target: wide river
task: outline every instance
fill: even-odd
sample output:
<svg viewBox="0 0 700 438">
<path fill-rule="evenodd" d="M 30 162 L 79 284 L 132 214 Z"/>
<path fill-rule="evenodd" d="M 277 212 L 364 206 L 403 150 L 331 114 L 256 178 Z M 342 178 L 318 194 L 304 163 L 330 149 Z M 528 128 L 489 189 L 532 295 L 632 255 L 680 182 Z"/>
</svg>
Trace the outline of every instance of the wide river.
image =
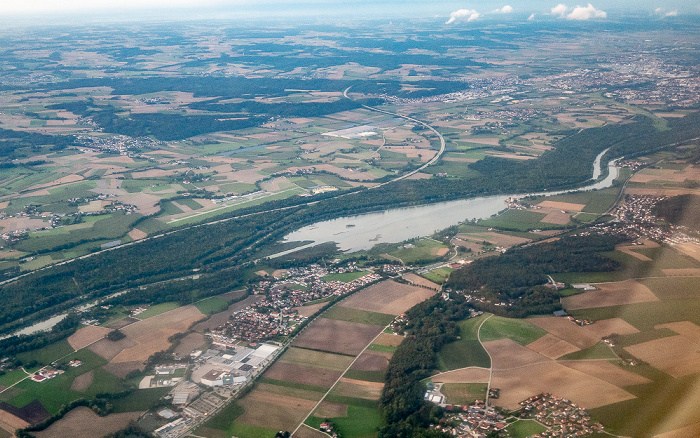
<svg viewBox="0 0 700 438">
<path fill-rule="evenodd" d="M 284 241 L 312 241 L 313 243 L 275 254 L 271 257 L 278 257 L 307 247 L 326 242 L 336 242 L 342 251 L 349 252 L 368 249 L 379 243 L 398 243 L 412 238 L 428 236 L 439 230 L 470 220 L 487 218 L 506 208 L 505 201 L 510 197 L 524 197 L 528 194 L 512 194 L 491 196 L 444 202 L 412 207 L 390 209 L 380 212 L 338 218 L 312 224 L 295 231 L 285 236 Z M 608 164 L 609 171 L 607 177 L 600 181 L 575 190 L 534 193 L 530 195 L 546 196 L 576 191 L 585 191 L 610 187 L 619 174 L 616 159 Z M 593 164 L 594 168 L 593 174 L 596 180 L 601 174 L 601 159 L 607 149 L 597 156 Z M 371 190 L 367 195 L 371 197 Z"/>
<path fill-rule="evenodd" d="M 324 242 L 336 242 L 341 250 L 351 252 L 370 248 L 378 243 L 397 243 L 411 238 L 427 236 L 439 230 L 473 219 L 487 218 L 497 213 L 505 208 L 505 200 L 512 196 L 522 197 L 528 195 L 500 195 L 437 203 L 413 207 L 390 209 L 380 212 L 351 216 L 320 222 L 304 227 L 285 236 L 285 241 L 312 241 L 312 243 L 272 255 L 273 258 Z M 0 337 L 2 339 L 17 334 L 30 334 L 50 329 L 66 317 L 68 313 L 62 313 L 11 334 Z M 574 191 L 584 191 L 610 187 L 619 174 L 619 170 L 616 165 L 617 159 L 609 163 L 608 176 L 599 182 L 580 188 Z M 597 156 L 593 164 L 595 180 L 601 174 L 601 160 L 607 149 Z M 532 195 L 553 195 L 572 191 L 565 191 L 536 193 Z M 96 301 L 82 307 L 90 307 L 99 303 Z"/>
</svg>

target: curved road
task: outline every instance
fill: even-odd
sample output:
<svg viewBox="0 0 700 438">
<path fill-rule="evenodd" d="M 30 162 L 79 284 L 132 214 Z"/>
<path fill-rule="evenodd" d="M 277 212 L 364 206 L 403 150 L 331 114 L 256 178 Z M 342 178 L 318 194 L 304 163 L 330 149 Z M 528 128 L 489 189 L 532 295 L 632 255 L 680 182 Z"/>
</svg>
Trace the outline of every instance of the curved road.
<svg viewBox="0 0 700 438">
<path fill-rule="evenodd" d="M 381 113 L 395 116 L 420 124 L 434 133 L 439 139 L 441 144 L 440 149 L 436 155 L 426 163 L 414 170 L 390 181 L 380 184 L 374 187 L 380 187 L 393 182 L 408 178 L 438 161 L 444 153 L 446 146 L 444 138 L 434 127 L 420 120 L 407 116 L 391 112 L 362 104 L 362 107 L 369 110 Z M 344 90 L 343 95 L 346 99 L 353 100 L 347 94 L 351 87 L 349 87 Z"/>
</svg>

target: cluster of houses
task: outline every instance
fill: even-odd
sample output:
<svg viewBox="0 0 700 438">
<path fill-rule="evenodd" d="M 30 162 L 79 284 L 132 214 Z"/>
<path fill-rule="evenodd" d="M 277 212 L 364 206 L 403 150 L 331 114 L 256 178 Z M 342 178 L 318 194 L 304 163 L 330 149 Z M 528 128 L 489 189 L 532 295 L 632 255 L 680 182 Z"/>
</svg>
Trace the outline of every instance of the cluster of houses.
<svg viewBox="0 0 700 438">
<path fill-rule="evenodd" d="M 546 431 L 533 436 L 537 438 L 576 438 L 602 432 L 604 427 L 599 423 L 593 423 L 587 411 L 569 400 L 546 393 L 541 393 L 520 402 L 521 407 L 520 412 L 521 418 L 531 418 L 547 427 Z"/>
<path fill-rule="evenodd" d="M 32 381 L 39 382 L 43 382 L 54 378 L 58 376 L 64 372 L 64 371 L 56 369 L 49 367 L 45 367 L 36 372 L 31 378 Z"/>
<path fill-rule="evenodd" d="M 299 314 L 296 308 L 313 301 L 325 299 L 334 295 L 341 296 L 381 279 L 380 274 L 370 273 L 349 282 L 323 280 L 323 277 L 331 273 L 353 272 L 359 270 L 354 264 L 329 270 L 316 264 L 305 267 L 288 269 L 285 279 L 268 279 L 258 282 L 254 289 L 254 294 L 265 294 L 265 298 L 235 313 L 224 325 L 212 330 L 207 334 L 217 343 L 233 346 L 240 340 L 248 342 L 259 342 L 291 334 L 296 327 L 307 319 Z"/>
<path fill-rule="evenodd" d="M 478 400 L 470 405 L 447 405 L 445 409 L 447 414 L 440 420 L 440 424 L 431 426 L 435 429 L 459 438 L 480 438 L 490 436 L 494 436 L 507 427 L 507 423 L 504 417 L 492 407 L 487 406 L 484 400 Z"/>
</svg>

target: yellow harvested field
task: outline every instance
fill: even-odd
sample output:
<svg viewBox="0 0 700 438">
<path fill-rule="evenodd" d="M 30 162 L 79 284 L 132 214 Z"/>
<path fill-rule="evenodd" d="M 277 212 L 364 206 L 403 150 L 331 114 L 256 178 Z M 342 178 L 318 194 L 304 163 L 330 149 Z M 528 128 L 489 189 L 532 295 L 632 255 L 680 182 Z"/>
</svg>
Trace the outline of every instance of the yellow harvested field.
<svg viewBox="0 0 700 438">
<path fill-rule="evenodd" d="M 375 382 L 370 382 L 345 378 L 341 378 L 337 385 L 333 389 L 332 393 L 342 396 L 372 400 L 379 400 L 384 384 Z"/>
<path fill-rule="evenodd" d="M 663 196 L 671 197 L 676 196 L 687 194 L 700 194 L 700 190 L 696 189 L 689 189 L 667 188 L 658 189 L 652 188 L 625 188 L 625 194 L 636 195 Z"/>
<path fill-rule="evenodd" d="M 72 391 L 83 392 L 87 390 L 92 383 L 94 378 L 94 369 L 88 372 L 80 375 L 74 378 L 71 384 L 70 389 Z"/>
<path fill-rule="evenodd" d="M 562 299 L 562 305 L 568 310 L 573 310 L 621 305 L 658 301 L 658 299 L 648 287 L 634 280 L 627 280 L 619 282 L 601 283 L 595 284 L 596 290 L 587 292 Z"/>
<path fill-rule="evenodd" d="M 503 370 L 521 367 L 528 364 L 542 363 L 552 360 L 519 344 L 508 338 L 498 340 L 483 342 L 484 347 L 490 355 L 492 360 L 492 366 L 493 370 Z"/>
<path fill-rule="evenodd" d="M 528 321 L 558 337 L 582 349 L 590 347 L 599 342 L 602 337 L 610 335 L 614 333 L 619 334 L 626 334 L 637 333 L 638 330 L 620 318 L 614 318 L 598 321 L 591 325 L 581 327 L 565 318 L 559 317 L 546 317 L 544 318 L 533 318 Z"/>
<path fill-rule="evenodd" d="M 52 424 L 50 427 L 42 431 L 32 433 L 38 438 L 51 438 L 60 437 L 83 438 L 91 438 L 111 434 L 125 428 L 131 421 L 135 421 L 141 414 L 141 412 L 118 413 L 114 413 L 104 417 L 100 417 L 87 407 L 77 407 L 69 412 L 61 419 Z"/>
<path fill-rule="evenodd" d="M 404 337 L 399 335 L 383 333 L 374 341 L 374 344 L 380 345 L 393 346 L 398 346 L 404 339 Z"/>
<path fill-rule="evenodd" d="M 678 268 L 676 269 L 661 269 L 665 276 L 685 276 L 700 277 L 700 268 Z"/>
<path fill-rule="evenodd" d="M 700 169 L 690 165 L 681 171 L 670 169 L 656 169 L 646 168 L 635 174 L 631 179 L 632 182 L 639 182 L 643 183 L 655 181 L 683 182 L 687 180 L 700 180 Z"/>
<path fill-rule="evenodd" d="M 650 383 L 651 380 L 632 372 L 619 367 L 607 360 L 582 360 L 578 361 L 559 361 L 560 364 L 572 368 L 620 387 Z"/>
<path fill-rule="evenodd" d="M 301 306 L 293 308 L 298 312 L 298 314 L 305 317 L 309 317 L 313 315 L 319 311 L 329 303 L 319 303 L 311 305 Z"/>
<path fill-rule="evenodd" d="M 545 363 L 527 365 L 513 369 L 493 372 L 492 386 L 500 389 L 500 395 L 497 404 L 510 409 L 518 409 L 520 401 L 538 393 L 547 392 L 570 400 L 588 409 L 594 408 L 635 398 L 632 394 L 620 388 L 605 381 L 552 361 Z"/>
<path fill-rule="evenodd" d="M 554 211 L 546 212 L 546 216 L 541 219 L 540 222 L 553 224 L 564 225 L 570 222 L 571 216 L 567 213 L 562 213 L 559 209 Z"/>
<path fill-rule="evenodd" d="M 78 350 L 83 348 L 104 338 L 112 330 L 104 327 L 91 326 L 87 326 L 78 330 L 67 339 L 69 343 L 74 350 Z"/>
<path fill-rule="evenodd" d="M 450 371 L 433 376 L 431 380 L 436 383 L 488 383 L 490 372 L 487 368 L 473 367 Z"/>
<path fill-rule="evenodd" d="M 700 436 L 700 423 L 695 423 L 690 425 L 677 429 L 662 433 L 654 435 L 654 438 L 681 438 L 696 437 Z"/>
<path fill-rule="evenodd" d="M 348 406 L 344 404 L 333 403 L 327 401 L 323 401 L 314 412 L 314 415 L 320 418 L 327 418 L 346 417 L 348 413 Z"/>
<path fill-rule="evenodd" d="M 127 234 L 134 240 L 140 240 L 148 236 L 148 234 L 138 229 L 134 228 Z"/>
<path fill-rule="evenodd" d="M 375 284 L 359 292 L 354 294 L 342 302 L 342 306 L 356 309 L 396 315 L 402 314 L 415 305 L 428 299 L 436 293 L 434 290 L 430 290 L 420 287 L 398 283 L 391 280 L 387 280 L 380 283 Z"/>
<path fill-rule="evenodd" d="M 688 321 L 682 321 L 680 322 L 676 322 L 657 325 L 653 328 L 658 329 L 667 328 L 683 336 L 690 338 L 694 342 L 700 344 L 700 326 L 697 325 Z"/>
<path fill-rule="evenodd" d="M 411 283 L 420 286 L 425 287 L 429 289 L 439 290 L 441 286 L 423 277 L 413 273 L 403 273 L 402 278 Z M 448 250 L 447 248 L 441 248 L 443 249 Z"/>
<path fill-rule="evenodd" d="M 237 403 L 246 410 L 237 420 L 241 423 L 278 430 L 294 430 L 305 417 L 315 406 L 317 402 L 313 401 L 290 397 L 284 395 L 265 392 L 257 390 L 253 390 Z M 261 406 L 265 406 L 265 409 L 260 409 Z"/>
<path fill-rule="evenodd" d="M 627 352 L 674 377 L 680 377 L 695 373 L 700 372 L 700 353 L 698 353 L 700 346 L 699 340 L 681 335 L 649 341 L 624 348 Z"/>
<path fill-rule="evenodd" d="M 548 334 L 533 342 L 527 345 L 528 348 L 542 355 L 551 359 L 556 359 L 564 355 L 580 350 L 578 347 L 549 333 Z"/>
<path fill-rule="evenodd" d="M 14 415 L 10 413 L 0 409 L 0 428 L 1 428 L 13 433 L 17 429 L 22 429 L 28 427 L 29 423 Z"/>
<path fill-rule="evenodd" d="M 154 353 L 167 349 L 170 344 L 168 338 L 177 333 L 185 332 L 190 325 L 205 317 L 194 305 L 188 305 L 138 322 L 125 327 L 121 330 L 129 340 L 136 343 L 136 346 L 128 347 L 118 353 L 110 362 L 145 361 Z"/>
<path fill-rule="evenodd" d="M 538 204 L 537 205 L 543 208 L 550 208 L 569 211 L 581 211 L 585 208 L 585 204 L 579 204 L 553 201 L 545 200 Z"/>
</svg>

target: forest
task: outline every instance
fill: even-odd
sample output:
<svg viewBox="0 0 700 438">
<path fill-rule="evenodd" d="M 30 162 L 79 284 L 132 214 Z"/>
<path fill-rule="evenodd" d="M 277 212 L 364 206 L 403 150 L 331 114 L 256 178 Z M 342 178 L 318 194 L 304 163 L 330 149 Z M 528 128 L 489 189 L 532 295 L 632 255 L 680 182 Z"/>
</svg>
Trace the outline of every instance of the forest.
<svg viewBox="0 0 700 438">
<path fill-rule="evenodd" d="M 494 302 L 506 302 L 509 306 L 479 305 L 484 310 L 506 316 L 522 318 L 530 315 L 550 313 L 561 308 L 559 292 L 542 286 L 548 282 L 547 275 L 570 272 L 608 272 L 620 269 L 622 264 L 601 254 L 614 249 L 621 239 L 616 237 L 591 234 L 593 235 L 564 237 L 556 241 L 512 249 L 499 256 L 480 259 L 452 273 L 447 282 L 448 287 L 475 296 L 489 299 Z"/>
</svg>

